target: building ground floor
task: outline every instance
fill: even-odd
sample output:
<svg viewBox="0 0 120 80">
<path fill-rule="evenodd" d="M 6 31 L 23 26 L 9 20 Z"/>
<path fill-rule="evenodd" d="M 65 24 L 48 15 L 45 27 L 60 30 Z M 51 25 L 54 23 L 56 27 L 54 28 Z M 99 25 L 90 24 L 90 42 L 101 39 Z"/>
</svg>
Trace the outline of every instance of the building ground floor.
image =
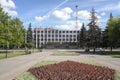
<svg viewBox="0 0 120 80">
<path fill-rule="evenodd" d="M 41 45 L 42 46 L 38 48 L 41 48 L 54 49 L 60 49 L 64 48 L 69 49 L 77 49 L 78 47 L 78 43 L 76 42 L 49 42 L 44 44 L 42 43 L 37 46 Z"/>
</svg>

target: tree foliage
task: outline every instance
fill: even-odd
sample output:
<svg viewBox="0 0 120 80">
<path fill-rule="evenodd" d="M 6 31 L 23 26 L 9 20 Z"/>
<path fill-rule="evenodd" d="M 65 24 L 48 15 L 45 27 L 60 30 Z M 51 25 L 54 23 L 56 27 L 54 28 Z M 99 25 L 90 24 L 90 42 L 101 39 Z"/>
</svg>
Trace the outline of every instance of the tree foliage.
<svg viewBox="0 0 120 80">
<path fill-rule="evenodd" d="M 108 21 L 108 38 L 110 42 L 110 46 L 113 47 L 120 47 L 120 17 L 116 17 L 118 18 L 112 18 L 112 19 Z"/>
<path fill-rule="evenodd" d="M 87 35 L 87 38 L 89 47 L 96 48 L 94 47 L 99 47 L 100 43 L 101 33 L 101 31 L 97 24 L 98 17 L 97 19 L 96 13 L 94 8 L 93 7 L 90 13 L 90 23 L 88 24 L 89 28 Z"/>
<path fill-rule="evenodd" d="M 80 33 L 80 45 L 83 49 L 84 48 L 86 44 L 85 45 L 86 41 L 86 30 L 84 26 L 84 22 L 82 25 L 82 27 Z"/>
<path fill-rule="evenodd" d="M 12 18 L 11 20 L 11 16 L 7 16 L 9 15 L 2 10 L 4 9 L 0 7 L 0 47 L 4 48 L 2 47 L 9 47 L 7 48 L 11 47 L 10 48 L 16 47 L 15 46 L 19 48 L 20 47 L 24 44 L 24 34 L 25 28 L 24 30 L 23 24 L 20 20 L 19 18 Z"/>
<path fill-rule="evenodd" d="M 27 43 L 33 42 L 32 30 L 31 26 L 32 27 L 30 22 L 27 32 Z"/>
</svg>

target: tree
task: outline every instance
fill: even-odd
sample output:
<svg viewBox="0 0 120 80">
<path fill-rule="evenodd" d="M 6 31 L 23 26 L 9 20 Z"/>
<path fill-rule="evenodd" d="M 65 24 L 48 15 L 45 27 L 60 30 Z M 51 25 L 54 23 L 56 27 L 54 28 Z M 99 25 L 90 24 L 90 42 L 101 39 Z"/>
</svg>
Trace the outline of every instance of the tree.
<svg viewBox="0 0 120 80">
<path fill-rule="evenodd" d="M 19 48 L 24 44 L 25 40 L 25 29 L 24 29 L 22 21 L 21 22 L 19 18 L 14 18 L 16 19 L 12 19 L 10 23 L 12 25 L 11 29 L 13 30 L 10 30 L 14 33 L 12 34 L 13 36 L 11 41 L 15 42 L 13 43 L 15 44 L 11 44 L 14 45 L 15 48 L 15 45 L 18 49 Z"/>
<path fill-rule="evenodd" d="M 85 47 L 86 39 L 86 30 L 84 26 L 84 24 L 83 22 L 80 34 L 80 45 L 83 49 Z"/>
<path fill-rule="evenodd" d="M 110 44 L 111 50 L 112 52 L 112 48 L 115 47 L 120 47 L 120 17 L 115 18 L 109 19 L 107 26 L 108 26 L 108 37 Z"/>
<path fill-rule="evenodd" d="M 32 27 L 30 22 L 27 32 L 27 41 L 26 45 L 28 48 L 32 48 L 33 46 L 33 39 L 32 30 L 31 26 Z"/>
<path fill-rule="evenodd" d="M 3 7 L 2 9 L 0 5 L 0 30 L 1 28 L 0 33 L 0 46 L 3 47 L 7 47 L 8 45 L 6 44 L 10 43 L 8 41 L 9 35 L 7 34 L 10 34 L 9 28 L 10 24 L 9 26 L 10 16 L 8 16 L 8 14 L 3 11 Z"/>
<path fill-rule="evenodd" d="M 103 38 L 102 43 L 102 47 L 106 47 L 106 48 L 110 46 L 110 43 L 108 33 L 108 26 L 109 22 L 113 19 L 112 13 L 110 13 L 110 17 L 107 23 L 107 25 L 105 31 L 103 31 Z"/>
<path fill-rule="evenodd" d="M 98 46 L 100 42 L 101 31 L 97 24 L 98 17 L 97 19 L 96 13 L 94 8 L 93 7 L 90 13 L 90 23 L 88 25 L 89 27 L 88 34 L 87 34 L 89 42 L 88 42 L 90 47 L 92 47 L 95 53 L 95 47 L 99 47 Z"/>
<path fill-rule="evenodd" d="M 18 48 L 22 46 L 23 43 L 24 45 L 24 39 L 25 41 L 24 36 L 24 30 L 25 30 L 23 25 L 22 20 L 21 22 L 19 18 L 15 18 L 11 19 L 11 18 L 12 17 L 7 15 L 9 14 L 3 11 L 3 8 L 0 7 L 0 46 L 3 47 L 9 48 L 9 47 L 13 48 L 13 46 L 17 46 Z"/>
<path fill-rule="evenodd" d="M 31 26 L 32 27 L 30 22 L 27 32 L 27 43 L 33 42 L 32 30 Z"/>
</svg>

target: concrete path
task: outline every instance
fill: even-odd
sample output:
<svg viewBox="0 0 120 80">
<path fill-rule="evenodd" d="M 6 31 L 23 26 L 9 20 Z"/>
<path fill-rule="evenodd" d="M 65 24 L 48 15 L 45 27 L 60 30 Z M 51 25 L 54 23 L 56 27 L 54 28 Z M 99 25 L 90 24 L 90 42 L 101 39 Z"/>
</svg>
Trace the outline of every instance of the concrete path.
<svg viewBox="0 0 120 80">
<path fill-rule="evenodd" d="M 108 66 L 112 68 L 118 70 L 116 71 L 120 71 L 120 58 L 112 58 L 108 56 L 98 55 L 82 54 L 81 54 L 78 56 L 51 56 L 50 53 L 51 55 L 54 51 L 58 51 L 56 50 L 43 50 L 43 52 L 36 53 L 28 55 L 21 56 L 13 58 L 6 59 L 2 60 L 0 60 L 0 80 L 11 80 L 23 72 L 31 67 L 36 63 L 42 61 L 61 61 L 70 60 L 83 62 L 86 61 L 95 61 L 103 65 Z M 66 50 L 64 51 L 69 51 L 70 50 Z M 61 51 L 61 50 L 57 50 L 60 51 Z M 65 50 L 62 50 L 63 51 Z"/>
<path fill-rule="evenodd" d="M 38 52 L 40 53 L 36 53 L 28 55 L 21 56 L 13 58 L 6 59 L 2 60 L 0 60 L 0 80 L 11 80 L 17 76 L 31 67 L 36 63 L 41 61 L 42 60 L 47 56 L 50 55 L 46 52 Z"/>
</svg>

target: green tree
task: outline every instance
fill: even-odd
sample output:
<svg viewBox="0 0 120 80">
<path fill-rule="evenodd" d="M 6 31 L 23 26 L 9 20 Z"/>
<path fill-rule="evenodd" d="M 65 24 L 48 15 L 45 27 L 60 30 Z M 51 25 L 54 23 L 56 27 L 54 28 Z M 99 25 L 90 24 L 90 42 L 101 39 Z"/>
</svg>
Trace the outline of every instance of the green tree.
<svg viewBox="0 0 120 80">
<path fill-rule="evenodd" d="M 22 21 L 21 22 L 19 18 L 14 18 L 16 19 L 12 19 L 10 24 L 12 25 L 11 30 L 13 33 L 12 32 L 13 37 L 11 38 L 11 42 L 15 42 L 11 45 L 14 45 L 14 47 L 17 46 L 15 47 L 20 48 L 23 44 L 24 46 L 25 38 L 25 31 Z"/>
<path fill-rule="evenodd" d="M 90 47 L 92 47 L 95 53 L 95 47 L 99 47 L 98 46 L 100 42 L 101 31 L 97 24 L 98 19 L 96 15 L 96 12 L 94 8 L 93 7 L 90 13 L 90 23 L 88 24 L 89 28 L 87 35 L 87 40 L 90 40 L 88 42 Z"/>
<path fill-rule="evenodd" d="M 32 30 L 32 26 L 30 22 L 27 32 L 27 40 L 26 47 L 31 48 L 33 47 L 33 39 Z"/>
<path fill-rule="evenodd" d="M 108 37 L 110 44 L 111 50 L 112 52 L 112 48 L 115 47 L 120 47 L 120 17 L 116 17 L 118 18 L 111 18 L 113 19 L 109 20 L 107 26 L 108 24 Z"/>
<path fill-rule="evenodd" d="M 110 13 L 110 17 L 107 23 L 107 25 L 105 31 L 103 31 L 103 38 L 102 43 L 102 47 L 106 47 L 106 48 L 110 46 L 110 43 L 108 33 L 108 26 L 109 22 L 113 19 L 112 13 Z"/>
<path fill-rule="evenodd" d="M 9 43 L 8 39 L 9 37 L 8 33 L 9 34 L 10 34 L 9 27 L 10 16 L 8 16 L 8 14 L 3 11 L 3 7 L 2 9 L 0 5 L 0 30 L 1 28 L 0 33 L 0 46 L 5 47 L 9 46 L 8 42 Z"/>
<path fill-rule="evenodd" d="M 84 26 L 84 22 L 82 25 L 82 27 L 80 33 L 80 45 L 83 49 L 85 47 L 86 43 L 86 30 Z"/>
<path fill-rule="evenodd" d="M 33 42 L 32 30 L 31 26 L 32 27 L 31 23 L 30 22 L 27 32 L 27 43 Z"/>
</svg>

